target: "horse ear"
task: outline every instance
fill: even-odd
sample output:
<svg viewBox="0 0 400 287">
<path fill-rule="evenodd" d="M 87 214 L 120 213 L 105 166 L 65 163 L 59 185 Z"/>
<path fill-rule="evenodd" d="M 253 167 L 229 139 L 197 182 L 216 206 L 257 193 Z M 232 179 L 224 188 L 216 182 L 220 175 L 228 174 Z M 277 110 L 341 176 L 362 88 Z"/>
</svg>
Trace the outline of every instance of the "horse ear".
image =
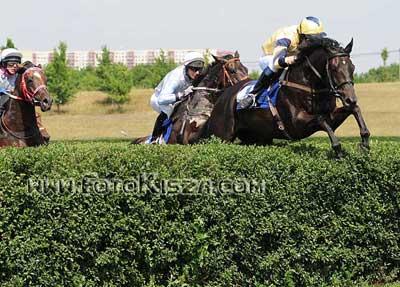
<svg viewBox="0 0 400 287">
<path fill-rule="evenodd" d="M 40 64 L 38 64 L 37 67 L 41 69 L 42 69 L 42 65 Z"/>
<path fill-rule="evenodd" d="M 22 66 L 20 66 L 17 71 L 17 74 L 22 74 L 28 69 L 26 67 Z"/>
<path fill-rule="evenodd" d="M 217 62 L 221 62 L 225 63 L 226 61 L 223 57 L 219 57 L 219 56 L 212 55 L 215 61 Z"/>
<path fill-rule="evenodd" d="M 350 54 L 352 52 L 353 44 L 353 37 L 350 42 L 345 48 L 346 49 L 344 49 L 347 54 Z"/>
<path fill-rule="evenodd" d="M 238 51 L 235 51 L 234 57 L 237 58 L 241 57 L 240 56 Z"/>
</svg>

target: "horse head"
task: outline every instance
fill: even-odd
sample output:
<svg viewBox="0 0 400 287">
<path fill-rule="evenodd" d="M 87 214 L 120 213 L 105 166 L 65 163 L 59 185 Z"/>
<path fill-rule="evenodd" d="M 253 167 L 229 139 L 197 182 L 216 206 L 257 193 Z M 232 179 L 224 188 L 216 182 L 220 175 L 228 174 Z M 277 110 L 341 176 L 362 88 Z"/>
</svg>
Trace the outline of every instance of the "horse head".
<svg viewBox="0 0 400 287">
<path fill-rule="evenodd" d="M 357 99 L 354 88 L 353 77 L 355 67 L 351 60 L 350 55 L 353 45 L 353 39 L 344 49 L 337 41 L 327 38 L 313 40 L 300 48 L 299 58 L 302 59 L 305 80 L 310 83 L 311 86 L 321 90 L 327 90 L 329 95 L 332 95 L 339 98 L 346 108 L 353 108 L 357 103 Z"/>
<path fill-rule="evenodd" d="M 17 99 L 23 100 L 32 104 L 38 103 L 40 106 L 43 112 L 50 110 L 52 103 L 52 99 L 49 94 L 47 87 L 47 79 L 41 67 L 40 66 L 36 66 L 32 63 L 28 61 L 24 63 L 17 71 L 18 75 L 16 82 L 16 86 L 15 91 Z"/>
<path fill-rule="evenodd" d="M 219 80 L 218 87 L 221 88 L 227 88 L 228 86 L 232 86 L 248 78 L 248 69 L 241 63 L 239 54 L 237 51 L 233 54 L 228 54 L 224 56 L 218 56 L 212 55 L 215 61 L 214 70 L 217 75 Z M 210 76 L 211 78 L 213 73 L 210 70 Z"/>
</svg>

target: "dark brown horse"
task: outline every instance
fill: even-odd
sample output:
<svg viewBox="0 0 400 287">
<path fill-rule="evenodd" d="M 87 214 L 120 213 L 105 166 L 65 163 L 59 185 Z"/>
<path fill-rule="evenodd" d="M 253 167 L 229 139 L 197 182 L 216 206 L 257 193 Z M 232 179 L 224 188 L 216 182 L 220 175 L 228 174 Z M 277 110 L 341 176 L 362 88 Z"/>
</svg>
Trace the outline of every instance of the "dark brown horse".
<svg viewBox="0 0 400 287">
<path fill-rule="evenodd" d="M 248 69 L 240 62 L 239 53 L 237 52 L 233 55 L 226 55 L 222 57 L 213 56 L 215 61 L 210 65 L 206 69 L 201 77 L 192 84 L 195 86 L 193 93 L 176 105 L 170 118 L 173 124 L 169 139 L 167 144 L 187 144 L 194 143 L 204 136 L 205 125 L 214 107 L 215 102 L 223 89 L 234 85 L 243 80 L 248 78 Z M 144 137 L 132 141 L 136 144 L 145 142 L 148 137 Z"/>
<path fill-rule="evenodd" d="M 232 141 L 237 137 L 245 144 L 253 144 L 262 145 L 271 144 L 273 139 L 285 139 L 298 140 L 308 137 L 318 131 L 324 131 L 328 133 L 334 150 L 338 156 L 342 155 L 341 145 L 334 132 L 344 121 L 350 115 L 354 115 L 360 129 L 362 148 L 369 149 L 369 139 L 370 135 L 358 105 L 353 83 L 354 66 L 350 58 L 353 42 L 352 40 L 344 49 L 334 40 L 326 38 L 309 43 L 300 49 L 300 59 L 299 63 L 290 67 L 285 77 L 282 81 L 276 105 L 276 109 L 281 119 L 280 125 L 277 124 L 276 118 L 269 109 L 248 109 L 236 111 L 236 95 L 240 87 L 236 88 L 235 93 L 225 92 L 217 101 L 209 122 L 209 133 L 217 136 L 226 141 Z M 342 103 L 341 107 L 336 106 L 337 97 Z"/>
<path fill-rule="evenodd" d="M 42 69 L 34 65 L 30 62 L 25 62 L 17 72 L 18 74 L 15 85 L 15 90 L 6 104 L 6 109 L 1 118 L 0 141 L 0 147 L 9 146 L 16 146 L 20 147 L 41 145 L 47 143 L 48 139 L 43 135 L 38 126 L 38 120 L 35 111 L 35 104 L 40 106 L 43 112 L 50 110 L 52 101 L 46 86 L 47 80 Z"/>
</svg>

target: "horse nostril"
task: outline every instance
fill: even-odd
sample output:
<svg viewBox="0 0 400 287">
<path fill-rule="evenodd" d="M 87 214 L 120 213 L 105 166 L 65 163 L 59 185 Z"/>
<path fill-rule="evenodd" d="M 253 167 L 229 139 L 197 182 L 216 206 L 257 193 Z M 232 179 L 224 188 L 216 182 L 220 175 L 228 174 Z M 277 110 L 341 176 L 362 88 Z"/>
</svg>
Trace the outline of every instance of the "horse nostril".
<svg viewBox="0 0 400 287">
<path fill-rule="evenodd" d="M 356 99 L 352 98 L 347 98 L 345 101 L 347 105 L 354 105 L 356 103 Z"/>
</svg>

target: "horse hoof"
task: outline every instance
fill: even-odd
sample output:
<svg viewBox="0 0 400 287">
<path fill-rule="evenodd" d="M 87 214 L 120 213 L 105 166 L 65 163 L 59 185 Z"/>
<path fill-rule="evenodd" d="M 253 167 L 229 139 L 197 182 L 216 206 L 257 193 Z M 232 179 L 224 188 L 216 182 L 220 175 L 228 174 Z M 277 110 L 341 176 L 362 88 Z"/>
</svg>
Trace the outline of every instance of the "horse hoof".
<svg viewBox="0 0 400 287">
<path fill-rule="evenodd" d="M 363 152 L 368 153 L 370 151 L 370 147 L 371 146 L 367 145 L 360 143 L 359 145 L 359 149 Z"/>
</svg>

